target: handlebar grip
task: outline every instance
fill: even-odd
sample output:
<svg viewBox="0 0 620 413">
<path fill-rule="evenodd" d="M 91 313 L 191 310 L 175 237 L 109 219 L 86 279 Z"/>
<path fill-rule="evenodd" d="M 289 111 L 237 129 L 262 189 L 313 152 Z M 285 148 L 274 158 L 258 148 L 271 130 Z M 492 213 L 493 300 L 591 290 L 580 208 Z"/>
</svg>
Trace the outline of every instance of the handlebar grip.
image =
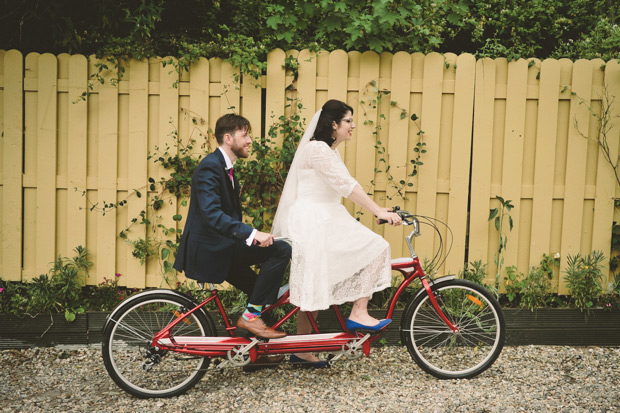
<svg viewBox="0 0 620 413">
<path fill-rule="evenodd" d="M 377 224 L 381 225 L 387 223 L 388 221 L 382 219 L 378 219 L 377 222 Z"/>
</svg>

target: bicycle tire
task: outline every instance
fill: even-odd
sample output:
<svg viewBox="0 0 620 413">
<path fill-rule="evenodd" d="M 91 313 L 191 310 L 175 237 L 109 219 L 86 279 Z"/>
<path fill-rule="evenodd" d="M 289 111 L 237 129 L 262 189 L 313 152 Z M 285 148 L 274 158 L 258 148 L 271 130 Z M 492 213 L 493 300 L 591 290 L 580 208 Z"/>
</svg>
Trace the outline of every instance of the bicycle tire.
<svg viewBox="0 0 620 413">
<path fill-rule="evenodd" d="M 174 320 L 179 314 L 195 307 L 195 303 L 183 297 L 160 293 L 154 293 L 137 299 L 122 305 L 114 315 L 114 320 L 109 320 L 104 328 L 102 346 L 102 354 L 105 367 L 113 381 L 122 389 L 138 398 L 160 398 L 171 397 L 183 394 L 202 379 L 210 363 L 210 358 L 152 349 L 151 340 L 154 335 Z M 175 336 L 217 336 L 211 316 L 199 309 L 176 326 L 170 333 Z"/>
<path fill-rule="evenodd" d="M 443 313 L 460 331 L 454 334 L 436 312 L 427 294 L 423 293 L 413 298 L 406 307 L 401 324 L 401 333 L 408 350 L 414 361 L 426 372 L 440 379 L 462 379 L 475 377 L 486 370 L 495 362 L 502 350 L 505 338 L 505 318 L 497 300 L 484 287 L 466 280 L 455 279 L 434 284 L 431 288 Z"/>
</svg>

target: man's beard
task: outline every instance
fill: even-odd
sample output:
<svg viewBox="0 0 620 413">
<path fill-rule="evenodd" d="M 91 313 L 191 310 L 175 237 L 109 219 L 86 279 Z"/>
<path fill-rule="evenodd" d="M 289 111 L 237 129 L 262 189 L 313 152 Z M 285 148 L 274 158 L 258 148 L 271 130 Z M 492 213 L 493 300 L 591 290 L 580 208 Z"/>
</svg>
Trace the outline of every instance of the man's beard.
<svg viewBox="0 0 620 413">
<path fill-rule="evenodd" d="M 249 151 L 247 152 L 246 153 L 243 146 L 233 146 L 232 145 L 231 150 L 237 157 L 238 158 L 247 158 L 249 155 Z"/>
</svg>

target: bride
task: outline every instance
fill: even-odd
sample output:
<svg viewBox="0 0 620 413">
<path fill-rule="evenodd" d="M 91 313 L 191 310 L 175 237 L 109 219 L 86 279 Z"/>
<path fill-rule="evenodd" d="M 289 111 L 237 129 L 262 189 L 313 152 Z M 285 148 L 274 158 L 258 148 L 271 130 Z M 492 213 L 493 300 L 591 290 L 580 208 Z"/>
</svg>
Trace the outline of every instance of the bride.
<svg viewBox="0 0 620 413">
<path fill-rule="evenodd" d="M 388 242 L 353 218 L 341 203 L 341 197 L 346 197 L 391 225 L 400 225 L 402 221 L 398 215 L 376 204 L 349 173 L 336 148 L 343 142 L 350 140 L 355 126 L 352 117 L 353 109 L 345 103 L 337 100 L 328 100 L 313 117 L 298 147 L 285 184 L 272 229 L 273 235 L 287 237 L 292 241 L 292 256 L 290 278 L 290 302 L 316 317 L 316 311 L 329 308 L 330 305 L 354 301 L 352 310 L 346 323 L 348 330 L 382 330 L 392 320 L 378 320 L 368 314 L 367 305 L 373 293 L 389 287 L 391 282 L 390 249 Z M 306 317 L 299 316 L 297 334 L 310 334 L 311 327 Z M 309 353 L 292 356 L 311 363 L 319 360 Z"/>
</svg>

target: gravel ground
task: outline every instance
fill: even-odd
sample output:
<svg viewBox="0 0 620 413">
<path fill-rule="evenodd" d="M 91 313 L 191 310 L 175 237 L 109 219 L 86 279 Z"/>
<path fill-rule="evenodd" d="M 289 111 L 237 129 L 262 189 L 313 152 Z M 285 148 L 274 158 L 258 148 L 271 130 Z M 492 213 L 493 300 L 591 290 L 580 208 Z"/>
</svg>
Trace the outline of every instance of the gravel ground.
<svg viewBox="0 0 620 413">
<path fill-rule="evenodd" d="M 185 394 L 176 398 L 141 400 L 126 394 L 115 385 L 105 371 L 99 349 L 95 347 L 38 348 L 0 351 L 0 412 L 140 412 L 144 411 L 181 412 L 210 411 L 252 411 L 315 412 L 319 411 L 444 412 L 517 412 L 521 411 L 564 412 L 620 412 L 620 348 L 532 346 L 506 347 L 495 364 L 483 374 L 471 380 L 440 381 L 426 374 L 415 365 L 404 347 L 389 346 L 372 349 L 370 357 L 352 361 L 338 361 L 331 368 L 311 371 L 296 369 L 284 364 L 276 368 L 247 373 L 238 368 L 208 373 L 199 384 Z"/>
</svg>

